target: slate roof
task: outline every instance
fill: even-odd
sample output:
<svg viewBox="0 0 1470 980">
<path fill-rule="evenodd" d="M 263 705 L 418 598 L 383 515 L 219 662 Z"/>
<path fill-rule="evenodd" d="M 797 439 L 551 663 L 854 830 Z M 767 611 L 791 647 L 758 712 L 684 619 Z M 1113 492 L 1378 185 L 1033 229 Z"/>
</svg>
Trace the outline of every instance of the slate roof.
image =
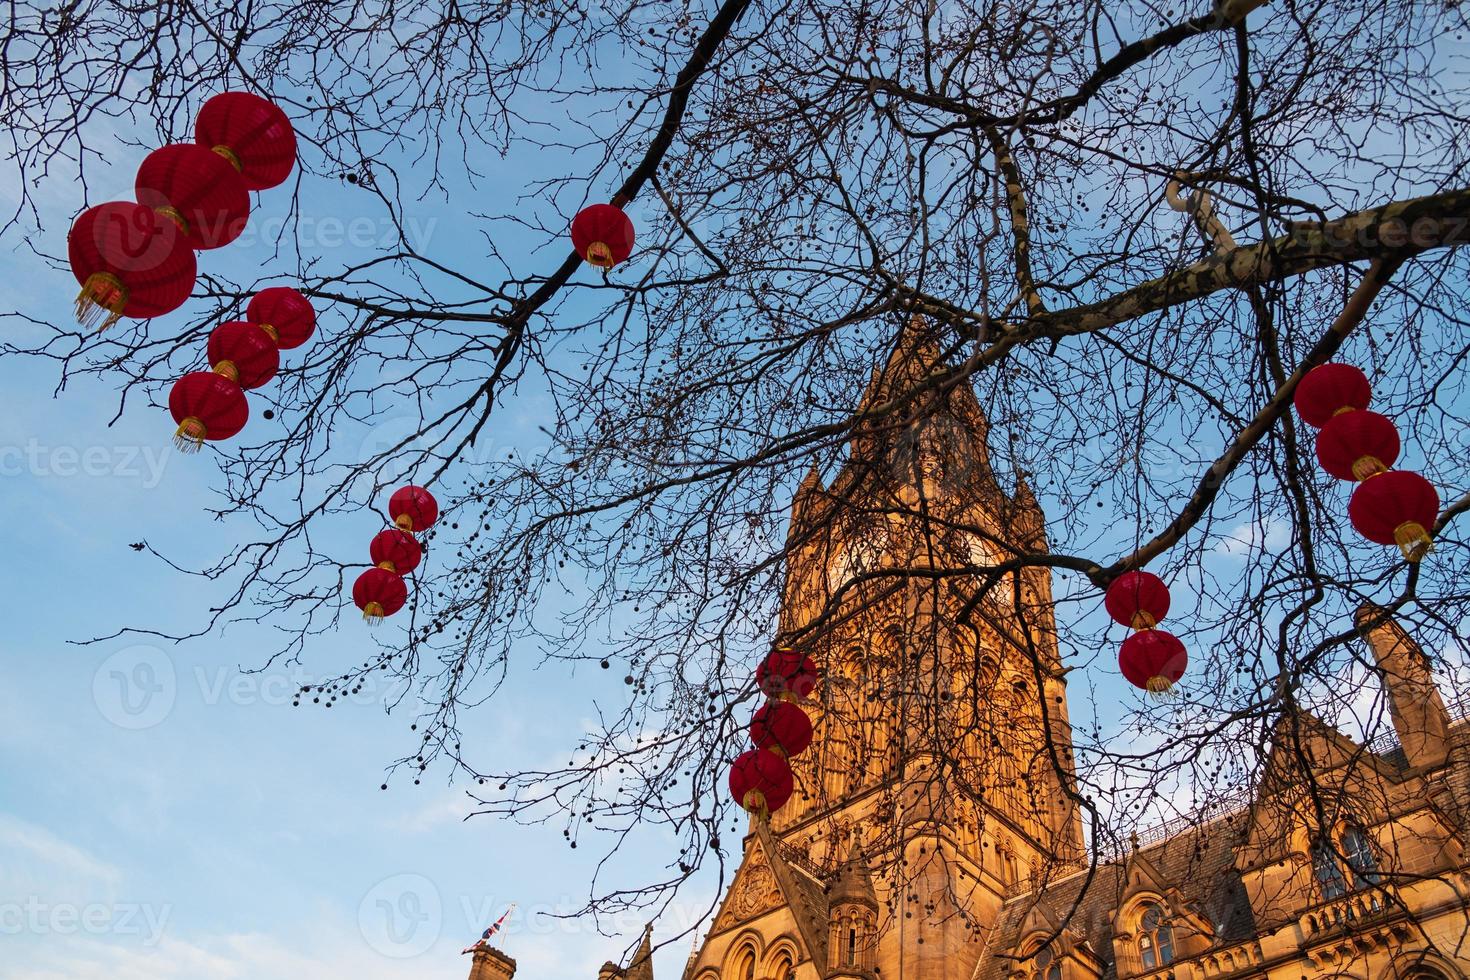
<svg viewBox="0 0 1470 980">
<path fill-rule="evenodd" d="M 1213 925 L 1218 945 L 1227 946 L 1255 935 L 1257 930 L 1247 894 L 1234 868 L 1234 850 L 1248 828 L 1248 810 L 1241 810 L 1201 824 L 1137 852 L 1157 874 L 1167 888 L 1177 891 L 1182 901 Z M 976 974 L 977 980 L 999 980 L 1006 975 L 1028 914 L 1039 901 L 1050 919 L 1064 925 L 1072 939 L 1104 964 L 1103 980 L 1116 978 L 1112 947 L 1114 914 L 1123 896 L 1128 859 L 1098 865 L 1090 880 L 1086 871 L 1078 872 L 1031 893 L 1016 896 L 1005 903 L 987 947 L 987 953 Z"/>
</svg>

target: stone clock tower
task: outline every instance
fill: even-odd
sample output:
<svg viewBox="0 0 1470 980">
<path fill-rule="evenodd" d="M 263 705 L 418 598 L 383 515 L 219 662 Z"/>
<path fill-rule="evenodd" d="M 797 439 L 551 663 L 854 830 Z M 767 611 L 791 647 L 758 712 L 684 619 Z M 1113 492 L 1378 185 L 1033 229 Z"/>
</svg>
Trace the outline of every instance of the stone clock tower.
<svg viewBox="0 0 1470 980">
<path fill-rule="evenodd" d="M 798 790 L 769 826 L 753 823 L 743 861 L 707 938 L 689 962 L 688 980 L 794 980 L 880 977 L 907 980 L 969 980 L 1006 894 L 1031 875 L 1054 875 L 1082 859 L 1080 820 L 1071 798 L 1071 737 L 1055 645 L 1047 570 L 1004 563 L 1045 549 L 1041 514 L 1026 485 L 1007 495 L 991 473 L 986 446 L 987 422 L 967 382 L 949 383 L 939 351 L 917 320 L 908 325 L 885 367 L 874 374 L 860 405 L 864 417 L 846 463 L 827 483 L 813 470 L 794 499 L 781 630 L 783 640 L 810 652 L 826 674 L 822 689 L 804 704 L 817 728 L 813 747 L 793 761 Z"/>
</svg>

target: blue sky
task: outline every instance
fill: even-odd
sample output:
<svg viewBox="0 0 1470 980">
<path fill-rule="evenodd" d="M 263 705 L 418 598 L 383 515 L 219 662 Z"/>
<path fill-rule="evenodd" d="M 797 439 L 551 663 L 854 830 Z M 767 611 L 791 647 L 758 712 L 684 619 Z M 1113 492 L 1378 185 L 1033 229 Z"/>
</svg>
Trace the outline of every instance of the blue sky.
<svg viewBox="0 0 1470 980">
<path fill-rule="evenodd" d="M 594 922 L 559 918 L 585 902 L 598 841 L 569 850 L 557 824 L 528 828 L 489 818 L 463 819 L 473 808 L 464 787 L 431 770 L 420 785 L 400 777 L 383 793 L 384 766 L 414 747 L 412 698 L 387 714 L 400 690 L 371 687 L 328 710 L 290 704 L 297 687 L 361 659 L 371 636 L 351 607 L 339 630 L 313 641 L 305 667 L 260 667 L 269 633 L 241 626 L 181 645 L 135 635 L 86 646 L 74 643 L 131 624 L 178 632 L 195 627 L 217 590 L 127 546 L 142 539 L 185 566 L 203 564 L 244 529 L 205 514 L 221 482 L 211 455 L 179 455 L 169 446 L 173 425 L 166 411 L 134 397 L 116 423 L 117 391 L 84 378 L 53 399 L 58 374 L 47 362 L 0 362 L 0 497 L 13 512 L 4 538 L 17 560 L 0 572 L 9 624 L 0 639 L 0 745 L 6 762 L 0 782 L 0 976 L 7 980 L 371 978 L 463 978 L 470 964 L 459 952 L 511 902 L 520 903 L 503 943 L 526 977 L 594 976 L 600 962 L 619 958 L 643 930 L 637 913 Z M 575 746 L 597 699 L 623 699 L 622 681 L 598 670 L 596 677 L 512 678 L 512 706 L 483 708 L 466 726 L 487 754 L 531 764 Z M 298 238 L 303 258 L 341 264 L 375 243 L 386 226 L 362 195 L 336 180 L 307 177 Z M 48 268 L 14 234 L 0 243 L 9 305 L 49 322 L 68 323 L 76 284 L 66 269 Z M 285 213 L 287 194 L 267 192 L 255 197 L 254 225 L 238 243 L 203 256 L 200 266 L 286 272 L 268 253 Z M 432 201 L 409 207 L 410 233 L 432 255 L 480 254 L 475 230 L 456 209 Z M 504 412 L 482 453 L 536 440 L 541 408 L 532 392 Z M 76 187 L 53 181 L 42 187 L 43 208 L 59 217 L 36 236 L 38 249 L 63 254 L 67 220 L 82 204 Z M 361 561 L 380 520 L 366 512 L 322 530 L 329 549 L 347 561 Z M 118 151 L 110 171 L 93 175 L 93 202 L 129 197 L 138 151 Z M 399 435 L 407 420 L 391 414 L 345 439 L 347 453 L 368 452 Z M 716 893 L 711 880 L 659 923 L 660 937 L 685 929 Z M 663 975 L 681 971 L 690 943 L 683 939 L 658 957 Z M 668 859 L 652 842 L 623 850 L 630 866 Z M 259 414 L 270 387 L 252 398 L 252 426 L 268 425 Z M 11 337 L 29 329 L 6 321 Z"/>
</svg>

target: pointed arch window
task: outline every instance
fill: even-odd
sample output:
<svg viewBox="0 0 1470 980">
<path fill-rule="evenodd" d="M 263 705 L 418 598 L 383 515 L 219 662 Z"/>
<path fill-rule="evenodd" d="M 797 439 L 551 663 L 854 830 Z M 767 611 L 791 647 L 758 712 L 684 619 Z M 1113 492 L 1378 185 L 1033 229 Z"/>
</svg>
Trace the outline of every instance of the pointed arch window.
<svg viewBox="0 0 1470 980">
<path fill-rule="evenodd" d="M 737 956 L 735 962 L 735 968 L 732 974 L 733 980 L 755 980 L 756 956 L 754 949 L 746 946 Z"/>
<path fill-rule="evenodd" d="M 1348 882 L 1328 840 L 1319 836 L 1311 845 L 1311 857 L 1314 877 L 1322 900 L 1327 901 L 1343 896 L 1348 890 Z"/>
<path fill-rule="evenodd" d="M 1150 902 L 1142 906 L 1139 922 L 1138 949 L 1143 970 L 1151 970 L 1168 965 L 1174 961 L 1174 948 L 1172 927 L 1164 910 L 1159 904 Z"/>
<path fill-rule="evenodd" d="M 783 952 L 777 956 L 772 967 L 771 974 L 772 980 L 793 980 L 795 974 L 793 961 L 790 954 Z"/>
<path fill-rule="evenodd" d="M 1033 957 L 1035 980 L 1062 980 L 1062 966 L 1049 944 L 1038 950 Z"/>
<path fill-rule="evenodd" d="M 1360 826 L 1350 826 L 1343 833 L 1340 840 L 1342 853 L 1352 874 L 1354 888 L 1363 888 L 1378 884 L 1381 879 L 1376 856 L 1366 834 Z"/>
</svg>

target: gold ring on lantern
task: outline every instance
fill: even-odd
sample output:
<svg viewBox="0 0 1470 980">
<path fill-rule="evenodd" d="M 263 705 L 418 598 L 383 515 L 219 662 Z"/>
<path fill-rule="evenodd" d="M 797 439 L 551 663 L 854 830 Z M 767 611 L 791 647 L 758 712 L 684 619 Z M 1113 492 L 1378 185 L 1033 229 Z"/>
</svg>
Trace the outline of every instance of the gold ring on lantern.
<svg viewBox="0 0 1470 980">
<path fill-rule="evenodd" d="M 225 145 L 217 145 L 211 148 L 213 152 L 220 156 L 230 163 L 237 173 L 242 172 L 243 169 L 242 164 L 238 157 L 231 148 Z"/>
</svg>

